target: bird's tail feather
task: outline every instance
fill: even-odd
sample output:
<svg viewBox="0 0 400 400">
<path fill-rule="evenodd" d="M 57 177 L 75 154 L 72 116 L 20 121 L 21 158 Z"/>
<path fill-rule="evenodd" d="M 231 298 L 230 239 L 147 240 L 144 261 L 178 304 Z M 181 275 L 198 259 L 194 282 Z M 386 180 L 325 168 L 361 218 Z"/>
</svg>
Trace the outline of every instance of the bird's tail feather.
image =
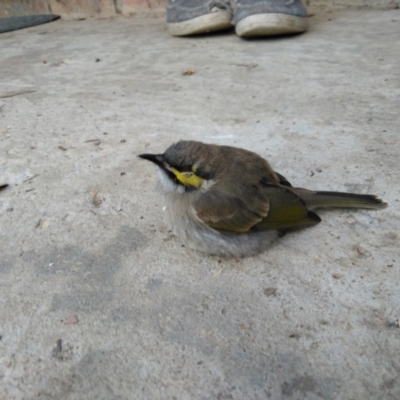
<svg viewBox="0 0 400 400">
<path fill-rule="evenodd" d="M 321 191 L 314 192 L 304 189 L 298 189 L 298 193 L 308 207 L 313 208 L 325 207 L 344 208 L 354 208 L 377 209 L 381 209 L 386 208 L 388 204 L 386 202 L 374 195 L 366 194 L 359 194 L 339 192 Z"/>
</svg>

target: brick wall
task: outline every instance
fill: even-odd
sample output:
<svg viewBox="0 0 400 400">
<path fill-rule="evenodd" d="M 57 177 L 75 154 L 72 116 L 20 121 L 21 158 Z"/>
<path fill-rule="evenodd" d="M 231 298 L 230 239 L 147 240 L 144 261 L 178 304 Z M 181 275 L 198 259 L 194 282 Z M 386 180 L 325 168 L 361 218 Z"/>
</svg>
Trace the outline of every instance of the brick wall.
<svg viewBox="0 0 400 400">
<path fill-rule="evenodd" d="M 126 15 L 130 15 L 145 11 L 163 10 L 167 0 L 0 0 L 0 17 L 16 16 L 34 14 L 49 13 L 58 14 L 65 18 L 98 17 L 100 18 L 113 16 L 119 14 Z M 316 7 L 321 6 L 328 8 L 363 7 L 384 9 L 385 8 L 400 8 L 400 0 L 304 0 L 309 7 Z"/>
</svg>

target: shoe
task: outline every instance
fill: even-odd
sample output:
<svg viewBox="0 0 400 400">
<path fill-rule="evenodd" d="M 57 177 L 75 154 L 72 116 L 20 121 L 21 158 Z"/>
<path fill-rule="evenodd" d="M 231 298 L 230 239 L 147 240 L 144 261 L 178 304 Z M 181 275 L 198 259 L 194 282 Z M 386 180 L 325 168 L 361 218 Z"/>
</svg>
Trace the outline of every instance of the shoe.
<svg viewBox="0 0 400 400">
<path fill-rule="evenodd" d="M 174 36 L 185 36 L 213 32 L 230 28 L 232 25 L 231 21 L 233 14 L 229 0 L 168 0 L 167 7 L 167 25 L 169 33 Z"/>
<path fill-rule="evenodd" d="M 301 0 L 235 0 L 237 5 L 235 15 L 233 21 L 236 27 L 236 34 L 241 37 L 262 36 L 268 36 L 288 34 L 301 33 L 307 30 L 307 9 Z"/>
</svg>

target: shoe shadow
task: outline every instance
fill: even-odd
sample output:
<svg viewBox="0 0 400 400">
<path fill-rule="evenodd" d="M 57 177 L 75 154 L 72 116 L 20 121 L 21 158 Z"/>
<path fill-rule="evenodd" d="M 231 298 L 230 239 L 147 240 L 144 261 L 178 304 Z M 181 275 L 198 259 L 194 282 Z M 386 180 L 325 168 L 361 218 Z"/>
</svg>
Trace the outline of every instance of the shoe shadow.
<svg viewBox="0 0 400 400">
<path fill-rule="evenodd" d="M 188 39 L 193 39 L 191 40 L 198 39 L 209 38 L 216 37 L 220 37 L 229 36 L 235 33 L 234 26 L 233 26 L 226 29 L 219 31 L 191 35 L 176 37 L 179 39 L 183 39 L 181 38 Z"/>
<path fill-rule="evenodd" d="M 243 37 L 239 37 L 241 40 L 250 42 L 257 41 L 286 41 L 294 39 L 304 34 L 305 33 L 293 33 L 291 34 L 286 34 L 270 36 L 259 36 Z"/>
</svg>

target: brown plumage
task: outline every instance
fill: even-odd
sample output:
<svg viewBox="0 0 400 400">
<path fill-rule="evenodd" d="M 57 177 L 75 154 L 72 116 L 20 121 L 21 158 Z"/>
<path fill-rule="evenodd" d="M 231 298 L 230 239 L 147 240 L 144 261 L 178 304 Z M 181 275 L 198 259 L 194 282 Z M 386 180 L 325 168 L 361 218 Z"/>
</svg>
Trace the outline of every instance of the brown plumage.
<svg viewBox="0 0 400 400">
<path fill-rule="evenodd" d="M 193 248 L 210 253 L 241 255 L 253 254 L 262 250 L 262 242 L 266 231 L 276 230 L 282 232 L 308 227 L 321 222 L 320 217 L 311 210 L 320 207 L 347 207 L 377 209 L 387 207 L 386 203 L 374 195 L 313 191 L 301 188 L 293 188 L 286 178 L 274 171 L 266 160 L 252 152 L 237 147 L 212 145 L 193 141 L 181 141 L 169 147 L 162 155 L 143 154 L 139 156 L 158 165 L 164 194 L 170 211 L 171 220 L 178 234 Z"/>
</svg>

